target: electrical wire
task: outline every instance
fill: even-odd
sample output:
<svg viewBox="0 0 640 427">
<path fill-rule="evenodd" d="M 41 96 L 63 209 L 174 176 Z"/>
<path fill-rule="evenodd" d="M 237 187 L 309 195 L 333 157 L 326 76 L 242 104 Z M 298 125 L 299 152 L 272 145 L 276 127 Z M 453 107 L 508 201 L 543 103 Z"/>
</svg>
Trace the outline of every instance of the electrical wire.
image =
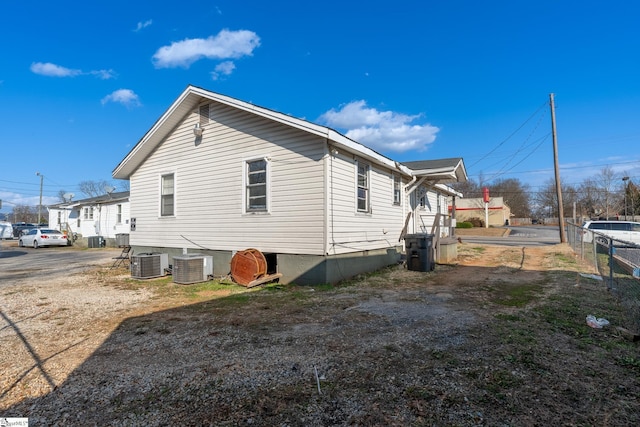
<svg viewBox="0 0 640 427">
<path fill-rule="evenodd" d="M 499 148 L 503 145 L 515 135 L 530 121 L 544 108 L 546 107 L 547 103 L 545 102 L 528 118 L 514 131 L 502 141 L 495 147 L 482 157 L 474 163 L 468 167 L 471 168 L 495 152 Z"/>
</svg>

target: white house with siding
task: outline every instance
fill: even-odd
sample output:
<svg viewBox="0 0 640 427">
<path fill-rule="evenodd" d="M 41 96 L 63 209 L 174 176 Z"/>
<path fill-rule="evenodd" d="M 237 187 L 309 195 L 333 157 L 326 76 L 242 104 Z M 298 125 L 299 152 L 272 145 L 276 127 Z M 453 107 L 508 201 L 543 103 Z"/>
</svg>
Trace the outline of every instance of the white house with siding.
<svg viewBox="0 0 640 427">
<path fill-rule="evenodd" d="M 396 162 L 329 128 L 193 86 L 188 87 L 140 140 L 113 171 L 113 178 L 130 180 L 131 225 L 130 242 L 135 252 L 165 252 L 172 256 L 195 252 L 214 256 L 214 275 L 223 276 L 229 272 L 229 263 L 235 251 L 254 247 L 266 255 L 270 272 L 282 273 L 282 281 L 303 284 L 332 283 L 397 262 L 402 250 L 402 234 L 426 231 L 426 213 L 447 215 L 449 196 L 460 196 L 445 183 L 467 180 L 461 158 L 438 170 L 412 168 Z"/>
<path fill-rule="evenodd" d="M 76 234 L 83 238 L 95 236 L 101 236 L 107 239 L 115 239 L 116 235 L 129 233 L 130 227 L 129 221 L 130 214 L 129 191 L 116 192 L 95 197 L 66 202 L 48 206 L 50 227 Z"/>
</svg>

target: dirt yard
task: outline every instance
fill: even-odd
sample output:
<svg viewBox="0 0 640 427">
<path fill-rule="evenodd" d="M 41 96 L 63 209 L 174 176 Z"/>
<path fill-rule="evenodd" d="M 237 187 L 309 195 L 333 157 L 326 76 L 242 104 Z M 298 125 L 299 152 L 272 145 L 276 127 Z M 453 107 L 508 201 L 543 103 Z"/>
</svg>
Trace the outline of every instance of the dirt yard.
<svg viewBox="0 0 640 427">
<path fill-rule="evenodd" d="M 141 426 L 180 425 L 379 426 L 436 425 L 479 426 L 563 425 L 640 426 L 640 360 L 638 344 L 624 339 L 616 328 L 628 322 L 602 283 L 577 274 L 588 271 L 565 245 L 529 248 L 488 246 L 461 243 L 457 265 L 439 265 L 433 273 L 410 272 L 398 266 L 336 286 L 300 287 L 273 284 L 250 290 L 231 284 L 175 285 L 168 278 L 145 281 L 132 281 L 127 271 L 102 268 L 45 283 L 23 284 L 0 290 L 0 417 L 28 417 L 31 425 L 78 425 Z M 590 314 L 608 319 L 612 325 L 599 330 L 588 327 L 584 318 Z"/>
</svg>

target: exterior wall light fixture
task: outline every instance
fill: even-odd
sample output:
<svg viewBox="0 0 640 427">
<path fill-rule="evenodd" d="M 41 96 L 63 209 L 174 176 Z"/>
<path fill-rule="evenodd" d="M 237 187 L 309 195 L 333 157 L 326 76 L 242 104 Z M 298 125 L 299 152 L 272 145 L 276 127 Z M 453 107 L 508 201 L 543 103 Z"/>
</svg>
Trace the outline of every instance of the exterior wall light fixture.
<svg viewBox="0 0 640 427">
<path fill-rule="evenodd" d="M 203 133 L 204 128 L 201 127 L 199 123 L 196 123 L 193 129 L 193 132 L 196 137 L 201 137 Z"/>
</svg>

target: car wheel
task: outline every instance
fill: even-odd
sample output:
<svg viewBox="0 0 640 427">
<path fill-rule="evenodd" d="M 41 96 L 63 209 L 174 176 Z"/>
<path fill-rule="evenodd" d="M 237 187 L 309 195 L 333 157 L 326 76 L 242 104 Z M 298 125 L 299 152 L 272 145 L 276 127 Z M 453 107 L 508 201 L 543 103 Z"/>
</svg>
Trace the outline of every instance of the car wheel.
<svg viewBox="0 0 640 427">
<path fill-rule="evenodd" d="M 33 243 L 33 248 L 36 249 L 39 247 L 37 240 L 34 240 Z"/>
<path fill-rule="evenodd" d="M 18 240 L 20 241 L 18 243 L 19 247 L 24 247 L 24 244 L 22 240 Z"/>
</svg>

